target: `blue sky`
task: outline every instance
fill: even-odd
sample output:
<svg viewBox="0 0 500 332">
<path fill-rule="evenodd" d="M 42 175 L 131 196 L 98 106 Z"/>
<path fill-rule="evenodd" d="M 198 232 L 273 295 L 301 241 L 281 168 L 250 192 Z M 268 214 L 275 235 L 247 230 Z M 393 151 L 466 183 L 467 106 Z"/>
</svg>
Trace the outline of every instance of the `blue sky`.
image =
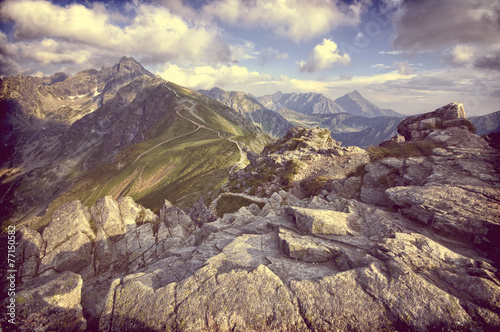
<svg viewBox="0 0 500 332">
<path fill-rule="evenodd" d="M 61 70 L 71 75 L 81 70 L 113 65 L 124 55 L 133 56 L 149 70 L 165 79 L 193 89 L 207 89 L 216 86 L 226 90 L 244 91 L 258 96 L 277 92 L 318 92 L 334 99 L 355 89 L 380 107 L 393 109 L 404 114 L 428 112 L 452 101 L 462 101 L 469 116 L 489 113 L 500 110 L 500 0 L 349 0 L 223 0 L 77 1 L 17 0 L 1 2 L 0 7 L 0 74 L 6 76 L 19 74 L 50 75 Z"/>
</svg>

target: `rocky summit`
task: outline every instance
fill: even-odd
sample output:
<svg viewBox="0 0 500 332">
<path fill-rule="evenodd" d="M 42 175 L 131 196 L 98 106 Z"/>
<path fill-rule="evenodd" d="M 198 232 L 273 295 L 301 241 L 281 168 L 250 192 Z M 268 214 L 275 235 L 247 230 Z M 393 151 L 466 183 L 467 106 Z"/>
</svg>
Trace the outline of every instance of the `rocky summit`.
<svg viewBox="0 0 500 332">
<path fill-rule="evenodd" d="M 166 201 L 157 215 L 127 197 L 116 199 L 107 195 L 88 207 L 76 200 L 61 206 L 45 228 L 36 230 L 24 225 L 19 231 L 18 259 L 17 326 L 19 331 L 411 331 L 487 331 L 500 329 L 499 231 L 500 223 L 500 152 L 474 133 L 460 103 L 453 103 L 429 114 L 404 120 L 398 128 L 399 135 L 390 141 L 366 150 L 342 147 L 323 129 L 292 128 L 283 138 L 265 148 L 262 154 L 248 153 L 250 165 L 235 174 L 213 202 L 199 200 L 194 208 L 184 211 Z M 269 169 L 276 173 L 268 177 Z"/>
</svg>

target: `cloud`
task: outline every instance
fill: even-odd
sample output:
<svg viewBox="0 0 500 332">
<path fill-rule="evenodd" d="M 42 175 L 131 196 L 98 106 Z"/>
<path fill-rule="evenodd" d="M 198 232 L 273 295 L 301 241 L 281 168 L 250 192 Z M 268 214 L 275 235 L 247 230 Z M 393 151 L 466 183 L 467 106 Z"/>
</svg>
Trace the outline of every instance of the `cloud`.
<svg viewBox="0 0 500 332">
<path fill-rule="evenodd" d="M 373 64 L 375 65 L 371 65 L 370 67 L 376 69 L 376 70 L 380 70 L 389 69 L 393 67 L 391 66 L 390 66 L 382 64 Z"/>
<path fill-rule="evenodd" d="M 420 72 L 418 76 L 414 75 L 406 76 L 406 80 L 402 77 L 373 84 L 366 87 L 375 95 L 379 94 L 387 96 L 389 100 L 391 95 L 395 98 L 404 98 L 407 102 L 405 114 L 420 112 L 427 112 L 448 103 L 456 101 L 464 102 L 468 115 L 477 115 L 497 111 L 500 100 L 495 97 L 495 91 L 500 90 L 500 73 L 493 71 L 486 75 L 483 73 L 460 67 L 452 67 L 445 70 Z"/>
<path fill-rule="evenodd" d="M 257 58 L 258 54 L 259 53 L 255 51 L 255 44 L 249 41 L 245 41 L 241 44 L 235 44 L 228 46 L 230 47 L 231 57 L 232 62 L 238 62 L 244 60 L 253 59 Z"/>
<path fill-rule="evenodd" d="M 127 4 L 130 17 L 125 17 L 115 10 L 109 9 L 101 3 L 94 3 L 88 7 L 76 3 L 62 7 L 43 0 L 21 0 L 19 1 L 5 1 L 0 6 L 0 16 L 3 21 L 10 21 L 14 23 L 13 41 L 9 41 L 13 46 L 23 50 L 26 57 L 33 59 L 37 58 L 44 64 L 71 62 L 81 64 L 86 61 L 90 63 L 91 59 L 111 54 L 117 57 L 124 55 L 137 56 L 146 63 L 162 63 L 173 60 L 188 63 L 217 63 L 230 61 L 231 51 L 228 45 L 222 41 L 220 29 L 215 26 L 207 26 L 206 22 L 188 21 L 164 7 L 135 1 Z M 85 52 L 90 49 L 91 55 Z M 34 55 L 30 55 L 30 48 Z"/>
<path fill-rule="evenodd" d="M 474 66 L 478 68 L 486 69 L 491 70 L 495 70 L 500 71 L 500 54 L 495 54 L 497 55 L 492 55 L 484 56 L 479 58 L 474 62 Z"/>
<path fill-rule="evenodd" d="M 182 86 L 188 87 L 192 89 L 209 89 L 213 87 L 229 88 L 234 90 L 233 86 L 243 86 L 262 83 L 272 81 L 269 75 L 259 73 L 255 71 L 250 71 L 245 67 L 235 65 L 231 66 L 220 66 L 214 67 L 210 66 L 188 67 L 182 67 L 171 63 L 167 63 L 163 67 L 161 72 L 156 73 L 166 80 L 172 81 Z"/>
<path fill-rule="evenodd" d="M 320 0 L 270 0 L 266 1 L 250 0 L 215 0 L 204 6 L 202 11 L 205 16 L 217 18 L 225 24 L 235 26 L 268 29 L 277 34 L 297 42 L 315 37 L 326 33 L 339 26 L 353 26 L 359 24 L 364 5 L 362 1 L 355 1 L 348 5 L 339 0 L 330 1 Z"/>
<path fill-rule="evenodd" d="M 265 64 L 272 59 L 281 60 L 288 59 L 289 57 L 288 53 L 282 53 L 278 50 L 270 47 L 271 48 L 264 48 L 260 53 L 261 66 Z"/>
<path fill-rule="evenodd" d="M 351 59 L 348 54 L 340 54 L 339 50 L 336 43 L 329 39 L 324 39 L 321 44 L 316 45 L 311 53 L 310 53 L 308 61 L 302 61 L 298 64 L 298 68 L 300 72 L 313 72 L 330 68 L 336 63 L 346 65 L 350 63 Z"/>
<path fill-rule="evenodd" d="M 419 1 L 404 1 L 394 18 L 396 37 L 393 44 L 396 50 L 410 51 L 416 53 L 424 51 L 431 51 L 447 45 L 464 44 L 474 44 L 488 47 L 493 44 L 500 44 L 498 36 L 500 24 L 500 5 L 499 1 L 483 0 L 442 0 L 438 1 L 432 0 L 423 0 Z"/>
<path fill-rule="evenodd" d="M 411 75 L 415 73 L 415 71 L 413 68 L 412 64 L 408 63 L 408 61 L 404 61 L 400 62 L 394 62 L 392 65 L 378 64 L 371 65 L 370 67 L 375 69 L 378 70 L 397 69 L 398 73 L 401 75 Z"/>
<path fill-rule="evenodd" d="M 475 48 L 469 45 L 457 44 L 453 49 L 450 54 L 449 59 L 453 64 L 459 65 L 463 65 L 468 63 L 472 60 L 473 60 L 475 53 Z"/>
<path fill-rule="evenodd" d="M 389 51 L 381 50 L 383 51 L 379 51 L 378 53 L 384 55 L 399 55 L 404 53 L 401 51 Z"/>
</svg>

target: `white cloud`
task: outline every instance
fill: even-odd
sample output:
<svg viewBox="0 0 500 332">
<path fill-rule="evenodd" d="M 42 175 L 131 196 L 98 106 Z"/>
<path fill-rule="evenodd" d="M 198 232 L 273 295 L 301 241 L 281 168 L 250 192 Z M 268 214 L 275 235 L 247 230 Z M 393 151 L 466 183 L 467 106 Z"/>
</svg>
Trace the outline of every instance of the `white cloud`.
<svg viewBox="0 0 500 332">
<path fill-rule="evenodd" d="M 374 64 L 369 67 L 379 70 L 389 69 L 393 67 L 391 66 L 390 66 L 382 64 Z"/>
<path fill-rule="evenodd" d="M 244 87 L 248 87 L 254 84 L 260 84 L 271 81 L 271 76 L 254 71 L 250 71 L 245 67 L 235 65 L 231 66 L 220 66 L 214 67 L 210 66 L 188 67 L 182 67 L 167 62 L 163 67 L 161 72 L 157 72 L 162 78 L 192 89 L 209 89 L 215 86 L 232 90 L 235 90 L 234 86 Z"/>
<path fill-rule="evenodd" d="M 288 59 L 289 57 L 288 53 L 282 53 L 278 50 L 270 47 L 268 48 L 264 48 L 260 53 L 261 64 L 263 65 L 267 63 L 270 59 L 283 60 Z"/>
<path fill-rule="evenodd" d="M 389 51 L 381 50 L 383 51 L 379 51 L 378 53 L 384 55 L 398 55 L 403 54 L 403 52 L 399 50 L 400 51 Z"/>
<path fill-rule="evenodd" d="M 400 76 L 381 82 L 374 82 L 366 87 L 374 96 L 379 96 L 400 105 L 399 107 L 391 106 L 396 110 L 406 114 L 429 112 L 448 103 L 458 101 L 464 103 L 468 116 L 490 113 L 499 110 L 498 106 L 500 98 L 494 96 L 495 91 L 500 89 L 500 73 L 492 72 L 486 76 L 477 71 L 472 71 L 466 68 L 455 67 L 447 70 L 421 72 L 417 75 Z"/>
<path fill-rule="evenodd" d="M 316 45 L 311 53 L 310 53 L 308 61 L 301 61 L 298 65 L 298 69 L 302 72 L 313 72 L 330 68 L 336 63 L 346 65 L 350 63 L 351 59 L 348 54 L 340 54 L 339 50 L 336 43 L 329 39 L 324 39 L 321 44 Z"/>
<path fill-rule="evenodd" d="M 234 62 L 238 62 L 244 60 L 253 59 L 257 58 L 258 54 L 259 53 L 255 51 L 255 44 L 249 41 L 245 41 L 241 44 L 236 44 L 230 45 L 231 56 L 231 60 Z"/>
<path fill-rule="evenodd" d="M 0 5 L 1 19 L 14 21 L 14 44 L 24 50 L 33 49 L 36 54 L 29 58 L 39 58 L 44 64 L 70 61 L 74 58 L 73 63 L 82 63 L 87 56 L 98 57 L 104 54 L 112 54 L 116 57 L 124 55 L 139 55 L 151 64 L 171 60 L 189 63 L 211 63 L 226 62 L 230 60 L 230 50 L 228 45 L 222 41 L 219 29 L 215 26 L 209 26 L 186 20 L 164 7 L 136 2 L 129 3 L 128 8 L 133 16 L 126 18 L 117 12 L 107 10 L 103 4 L 95 3 L 89 8 L 79 4 L 73 4 L 61 7 L 44 0 L 23 0 L 19 1 L 6 1 Z M 40 40 L 53 41 L 58 44 L 71 45 L 72 49 L 65 48 L 66 53 L 62 53 L 60 47 L 40 44 Z M 89 55 L 84 52 L 89 48 L 96 52 Z"/>
<path fill-rule="evenodd" d="M 461 65 L 466 64 L 470 62 L 474 59 L 475 48 L 469 45 L 457 44 L 453 49 L 450 54 L 450 59 L 454 64 Z"/>
<path fill-rule="evenodd" d="M 346 5 L 342 1 L 312 0 L 270 0 L 266 1 L 250 0 L 219 0 L 210 2 L 203 9 L 203 15 L 210 17 L 215 17 L 221 20 L 224 24 L 247 27 L 259 27 L 269 29 L 273 32 L 297 42 L 324 34 L 339 26 L 350 26 L 359 24 L 364 2 L 356 2 L 350 5 Z"/>
</svg>

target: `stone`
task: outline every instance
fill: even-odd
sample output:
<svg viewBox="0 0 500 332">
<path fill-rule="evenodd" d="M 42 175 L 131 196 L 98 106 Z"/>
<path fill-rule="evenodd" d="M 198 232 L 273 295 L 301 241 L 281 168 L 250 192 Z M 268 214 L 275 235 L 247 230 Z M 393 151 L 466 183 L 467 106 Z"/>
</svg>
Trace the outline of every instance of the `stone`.
<svg viewBox="0 0 500 332">
<path fill-rule="evenodd" d="M 50 252 L 75 235 L 80 232 L 86 235 L 90 241 L 94 241 L 96 236 L 90 225 L 90 214 L 87 208 L 82 205 L 80 201 L 73 201 L 62 206 L 57 210 L 55 211 L 49 224 L 44 230 L 42 234 L 42 238 L 47 244 L 46 253 Z"/>
<path fill-rule="evenodd" d="M 311 239 L 303 238 L 297 234 L 280 228 L 279 236 L 281 247 L 285 254 L 291 258 L 298 259 L 308 262 L 324 262 L 332 260 L 335 257 L 342 253 L 342 251 L 338 250 L 316 243 Z"/>
<path fill-rule="evenodd" d="M 80 304 L 82 287 L 83 281 L 79 275 L 71 272 L 66 272 L 48 277 L 40 277 L 32 280 L 22 286 L 16 294 L 16 315 L 17 329 L 20 331 L 86 331 L 86 321 L 82 314 L 82 308 Z"/>
<path fill-rule="evenodd" d="M 164 205 L 160 211 L 160 221 L 164 223 L 168 228 L 172 228 L 179 225 L 189 234 L 193 233 L 197 230 L 197 226 L 187 214 L 179 208 L 172 206 L 167 200 Z"/>
<path fill-rule="evenodd" d="M 428 134 L 427 129 L 440 129 L 442 126 L 442 122 L 448 120 L 452 120 L 465 118 L 465 111 L 462 103 L 451 103 L 433 111 L 435 112 L 426 113 L 422 115 L 409 117 L 403 120 L 398 126 L 398 133 L 405 137 L 405 141 L 425 138 Z"/>
<path fill-rule="evenodd" d="M 22 227 L 18 228 L 19 239 L 16 248 L 16 262 L 21 265 L 23 261 L 27 261 L 32 257 L 38 258 L 45 253 L 45 244 L 40 233 L 27 226 Z"/>
<path fill-rule="evenodd" d="M 48 253 L 43 257 L 40 264 L 39 271 L 42 272 L 52 268 L 57 271 L 61 272 L 66 271 L 78 272 L 93 262 L 92 251 L 92 244 L 89 238 L 81 232 L 77 232 L 71 237 Z"/>
<path fill-rule="evenodd" d="M 423 223 L 428 224 L 437 229 L 452 234 L 472 237 L 476 236 L 493 241 L 500 228 L 500 207 L 498 203 L 500 196 L 500 190 L 491 190 L 490 193 L 474 187 L 462 187 L 429 185 L 422 187 L 411 186 L 390 188 L 386 192 L 390 200 L 399 207 L 402 213 Z"/>
<path fill-rule="evenodd" d="M 210 266 L 204 267 L 177 287 L 177 302 L 180 304 L 177 309 L 177 326 L 186 331 L 195 331 L 215 329 L 226 331 L 232 330 L 239 331 L 251 329 L 256 330 L 293 330 L 298 331 L 308 329 L 300 314 L 295 297 L 277 275 L 264 265 L 260 265 L 255 269 L 249 271 L 237 269 L 223 274 L 217 274 Z M 194 282 L 198 287 L 193 287 Z M 235 292 L 227 292 L 231 289 Z"/>
<path fill-rule="evenodd" d="M 94 205 L 91 210 L 97 228 L 101 227 L 107 237 L 108 237 L 115 242 L 121 239 L 126 231 L 126 228 L 122 220 L 120 211 L 118 203 L 110 196 L 105 196 L 104 198 L 98 199 Z"/>
<path fill-rule="evenodd" d="M 125 197 L 120 197 L 117 201 L 120 211 L 121 218 L 127 232 L 128 231 L 136 228 L 137 223 L 140 219 L 142 209 L 140 205 L 134 202 L 130 195 Z"/>
<path fill-rule="evenodd" d="M 314 234 L 345 235 L 350 234 L 348 217 L 351 215 L 347 213 L 329 210 L 303 208 L 297 207 L 287 207 L 286 209 L 288 213 L 294 216 L 297 228 L 303 232 Z"/>
<path fill-rule="evenodd" d="M 213 211 L 208 208 L 205 204 L 204 198 L 202 197 L 187 211 L 187 215 L 191 218 L 191 220 L 195 222 L 198 227 L 202 227 L 202 225 L 206 223 L 216 221 L 217 217 Z"/>
</svg>

